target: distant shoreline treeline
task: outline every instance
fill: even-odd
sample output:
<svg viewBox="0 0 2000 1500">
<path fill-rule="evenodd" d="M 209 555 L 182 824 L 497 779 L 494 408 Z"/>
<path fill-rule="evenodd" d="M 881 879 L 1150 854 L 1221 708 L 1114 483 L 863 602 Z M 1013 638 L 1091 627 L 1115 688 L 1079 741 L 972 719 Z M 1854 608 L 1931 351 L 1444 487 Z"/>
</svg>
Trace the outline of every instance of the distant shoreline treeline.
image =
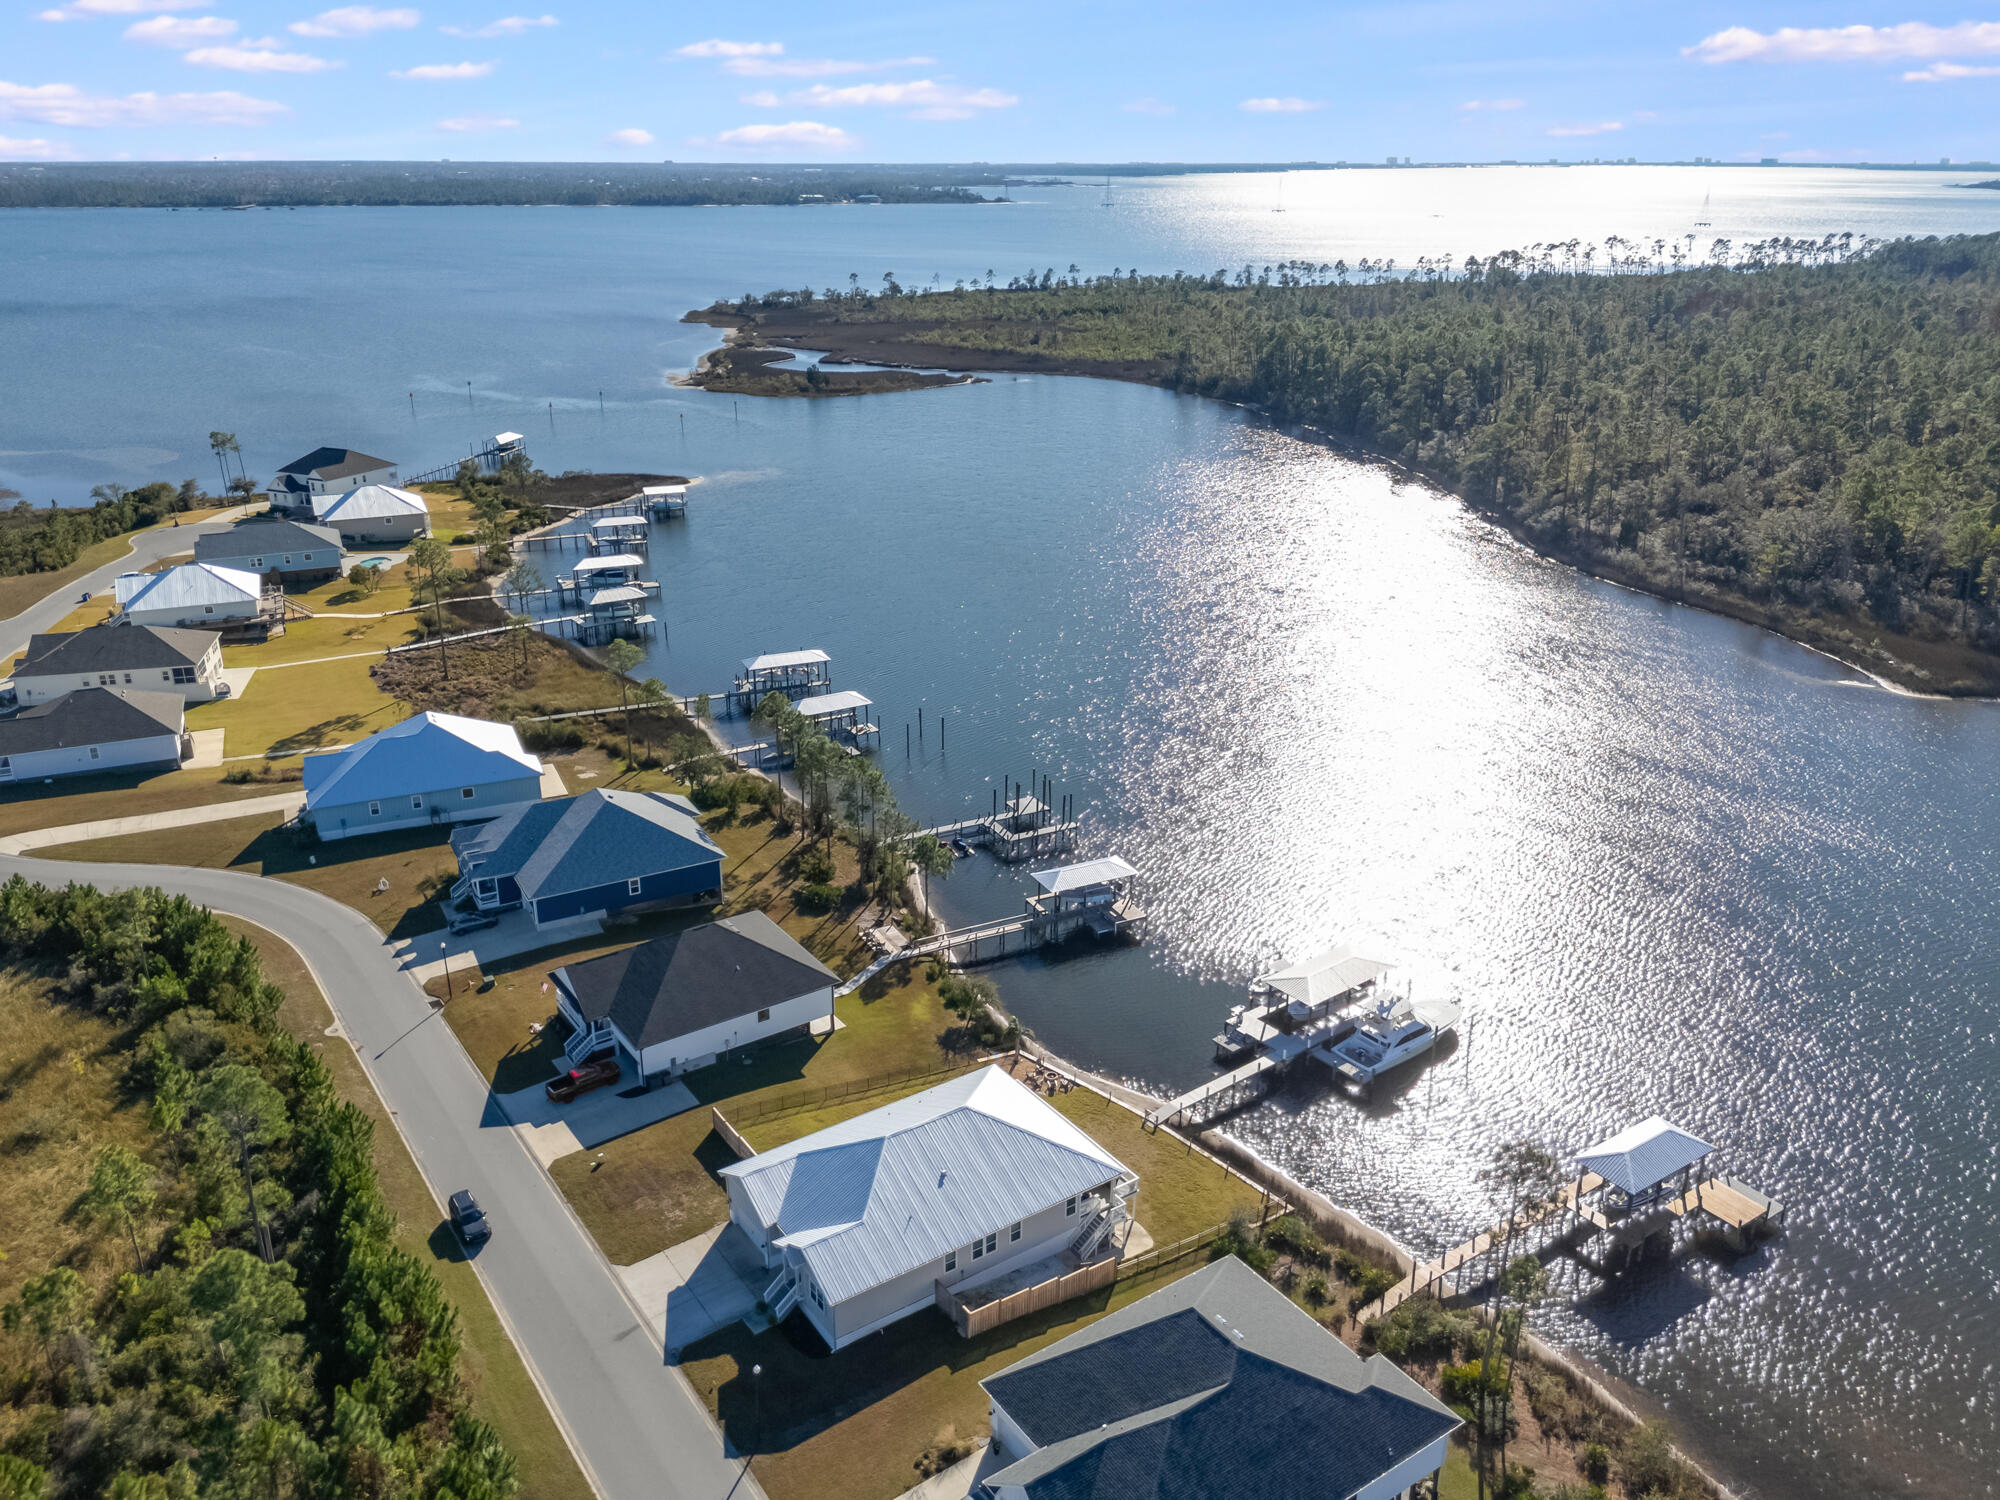
<svg viewBox="0 0 2000 1500">
<path fill-rule="evenodd" d="M 432 162 L 428 163 L 151 163 L 0 167 L 0 207 L 233 209 L 241 207 L 402 206 L 688 206 L 813 204 L 871 199 L 886 203 L 983 203 L 1003 185 L 1001 175 L 984 169 L 930 168 L 747 168 L 678 166 L 674 164 L 513 164 Z"/>
<path fill-rule="evenodd" d="M 1706 265 L 1677 242 L 1542 245 L 1492 258 L 1359 266 L 1284 264 L 1211 275 L 1081 277 L 1048 269 L 995 285 L 911 295 L 901 289 L 785 292 L 716 308 L 772 338 L 881 362 L 1113 375 L 1254 405 L 1414 467 L 1498 517 L 1537 547 L 1617 579 L 1766 623 L 1918 686 L 1963 693 L 2000 690 L 2000 602 L 2000 235 L 1856 245 L 1848 237 L 1711 247 Z"/>
</svg>

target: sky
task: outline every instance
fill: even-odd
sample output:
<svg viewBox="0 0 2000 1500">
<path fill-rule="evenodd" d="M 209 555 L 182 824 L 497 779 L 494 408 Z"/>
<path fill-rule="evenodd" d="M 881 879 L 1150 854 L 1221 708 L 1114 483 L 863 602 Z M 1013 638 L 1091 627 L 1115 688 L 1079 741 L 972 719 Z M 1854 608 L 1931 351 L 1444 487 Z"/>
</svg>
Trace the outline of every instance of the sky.
<svg viewBox="0 0 2000 1500">
<path fill-rule="evenodd" d="M 513 11 L 472 0 L 335 8 L 203 0 L 0 0 L 17 7 L 0 19 L 0 160 L 335 159 L 1042 162 L 1690 159 L 1889 162 L 2000 159 L 2000 7 L 1922 13 L 1903 0 L 1867 4 L 1655 3 L 1651 0 L 1427 0 L 1358 4 L 1266 0 L 1247 9 L 1181 0 L 1081 0 L 1046 8 L 858 3 L 697 5 L 619 0 Z"/>
</svg>

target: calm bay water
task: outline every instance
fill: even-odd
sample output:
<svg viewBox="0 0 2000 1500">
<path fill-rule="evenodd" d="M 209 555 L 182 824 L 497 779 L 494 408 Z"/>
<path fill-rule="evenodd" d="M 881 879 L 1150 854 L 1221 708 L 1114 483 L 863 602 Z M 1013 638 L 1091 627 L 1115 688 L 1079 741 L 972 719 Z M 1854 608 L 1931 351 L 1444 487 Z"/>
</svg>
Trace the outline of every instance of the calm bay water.
<svg viewBox="0 0 2000 1500">
<path fill-rule="evenodd" d="M 837 683 L 875 698 L 898 795 L 926 819 L 984 810 L 999 780 L 1045 770 L 1087 807 L 1092 850 L 1123 853 L 1148 874 L 1149 946 L 998 970 L 1008 1000 L 1059 1052 L 1164 1090 L 1207 1076 L 1208 1037 L 1250 973 L 1346 938 L 1407 958 L 1475 1017 L 1460 1045 L 1364 1111 L 1302 1084 L 1233 1127 L 1278 1163 L 1427 1251 L 1489 1216 L 1473 1175 L 1496 1142 L 1527 1134 L 1565 1151 L 1657 1109 L 1720 1144 L 1731 1168 L 1789 1203 L 1787 1237 L 1743 1261 L 1648 1270 L 1602 1298 L 1556 1298 L 1541 1325 L 1647 1391 L 1745 1488 L 1766 1495 L 2000 1494 L 1992 1345 L 2000 1336 L 2000 1135 L 1995 1131 L 2000 708 L 1897 697 L 1774 637 L 1602 585 L 1535 558 L 1443 496 L 1274 429 L 1247 413 L 1139 387 L 1041 377 L 851 402 L 753 403 L 668 386 L 713 340 L 678 316 L 720 294 L 895 273 L 905 285 L 1075 262 L 1089 272 L 1488 251 L 1550 239 L 1681 235 L 1711 194 L 1707 238 L 2000 229 L 2000 200 L 1933 174 L 1527 168 L 1519 171 L 1291 174 L 1280 216 L 1268 176 L 1118 183 L 1112 211 L 1089 188 L 1022 190 L 1036 202 L 987 209 L 469 210 L 14 214 L 0 218 L 1 479 L 37 500 L 79 498 L 92 484 L 212 474 L 206 432 L 235 429 L 254 475 L 326 440 L 429 466 L 499 429 L 523 430 L 540 465 L 702 474 L 687 523 L 654 530 L 665 634 L 649 667 L 681 691 L 719 688 L 742 655 L 810 644 L 833 652 Z M 1013 909 L 1022 884 L 980 860 L 961 862 L 942 899 L 961 918 Z M 929 733 L 903 750 L 921 704 Z"/>
</svg>

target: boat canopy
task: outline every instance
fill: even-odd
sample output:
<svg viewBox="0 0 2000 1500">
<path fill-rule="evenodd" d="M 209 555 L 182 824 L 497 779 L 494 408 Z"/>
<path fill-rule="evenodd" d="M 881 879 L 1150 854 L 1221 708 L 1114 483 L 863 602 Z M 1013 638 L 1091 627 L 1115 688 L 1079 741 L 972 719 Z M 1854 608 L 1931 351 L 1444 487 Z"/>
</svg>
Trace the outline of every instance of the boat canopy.
<svg viewBox="0 0 2000 1500">
<path fill-rule="evenodd" d="M 1630 1195 L 1642 1194 L 1710 1154 L 1716 1148 L 1656 1115 L 1624 1129 L 1578 1154 L 1579 1164 Z"/>
<path fill-rule="evenodd" d="M 587 607 L 595 609 L 621 603 L 628 603 L 643 600 L 647 593 L 642 589 L 628 585 L 610 587 L 593 592 L 586 601 Z"/>
<path fill-rule="evenodd" d="M 637 516 L 615 516 L 596 519 L 590 523 L 592 530 L 609 530 L 644 529 L 648 524 L 644 517 Z"/>
<path fill-rule="evenodd" d="M 1081 863 L 1035 872 L 1031 876 L 1043 890 L 1053 896 L 1138 877 L 1139 872 L 1127 862 L 1117 856 L 1108 856 Z"/>
<path fill-rule="evenodd" d="M 622 553 L 605 556 L 583 559 L 574 564 L 573 571 L 579 575 L 602 571 L 617 570 L 627 570 L 644 567 L 644 560 L 636 555 Z"/>
<path fill-rule="evenodd" d="M 1257 982 L 1279 990 L 1292 999 L 1310 1006 L 1323 1003 L 1371 981 L 1379 983 L 1391 970 L 1392 966 L 1383 961 L 1363 957 L 1344 947 L 1338 947 L 1258 978 Z"/>
<path fill-rule="evenodd" d="M 824 718 L 861 710 L 872 706 L 871 700 L 858 692 L 847 690 L 800 699 L 796 706 L 798 712 L 807 719 Z"/>
<path fill-rule="evenodd" d="M 755 672 L 779 670 L 795 667 L 821 664 L 830 662 L 830 657 L 825 651 L 818 649 L 806 649 L 786 652 L 768 653 L 743 659 L 742 666 L 746 672 Z"/>
</svg>

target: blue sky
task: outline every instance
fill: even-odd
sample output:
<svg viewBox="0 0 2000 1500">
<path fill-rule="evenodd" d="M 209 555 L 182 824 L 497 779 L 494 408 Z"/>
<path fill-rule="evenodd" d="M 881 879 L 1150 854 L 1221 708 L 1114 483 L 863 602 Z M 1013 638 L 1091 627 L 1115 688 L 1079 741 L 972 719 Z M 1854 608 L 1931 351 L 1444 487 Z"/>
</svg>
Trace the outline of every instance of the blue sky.
<svg viewBox="0 0 2000 1500">
<path fill-rule="evenodd" d="M 0 159 L 227 158 L 892 161 L 1537 159 L 1607 157 L 1897 161 L 2000 158 L 2000 17 L 1830 4 L 1680 4 L 1467 0 L 1366 4 L 1083 3 L 1052 7 L 612 4 L 507 10 L 500 4 L 343 5 L 332 9 L 202 0 L 18 0 L 0 26 Z"/>
</svg>

